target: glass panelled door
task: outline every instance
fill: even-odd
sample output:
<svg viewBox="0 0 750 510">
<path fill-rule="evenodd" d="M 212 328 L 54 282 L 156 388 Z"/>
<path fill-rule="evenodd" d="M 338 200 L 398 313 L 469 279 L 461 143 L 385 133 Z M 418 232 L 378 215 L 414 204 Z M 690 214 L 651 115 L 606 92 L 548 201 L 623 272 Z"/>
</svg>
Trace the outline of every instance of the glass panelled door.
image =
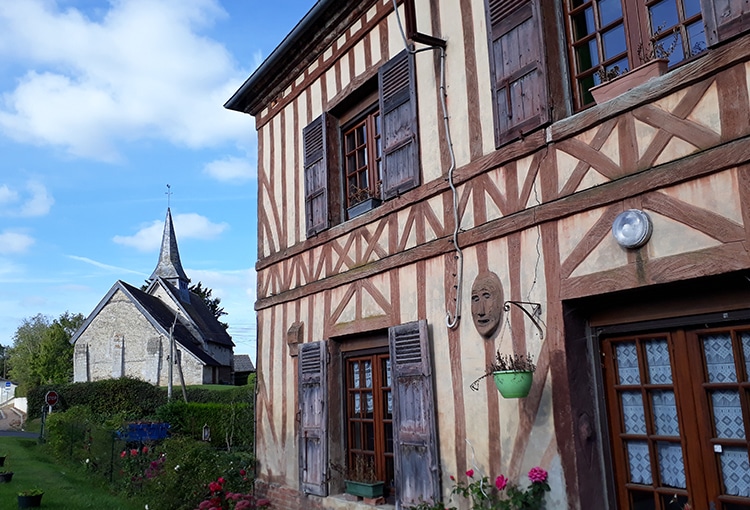
<svg viewBox="0 0 750 510">
<path fill-rule="evenodd" d="M 625 509 L 682 510 L 689 501 L 693 509 L 750 510 L 750 467 L 748 453 L 748 406 L 750 361 L 750 334 L 724 330 L 699 332 L 678 330 L 658 334 L 608 338 L 601 343 L 618 507 Z"/>
</svg>

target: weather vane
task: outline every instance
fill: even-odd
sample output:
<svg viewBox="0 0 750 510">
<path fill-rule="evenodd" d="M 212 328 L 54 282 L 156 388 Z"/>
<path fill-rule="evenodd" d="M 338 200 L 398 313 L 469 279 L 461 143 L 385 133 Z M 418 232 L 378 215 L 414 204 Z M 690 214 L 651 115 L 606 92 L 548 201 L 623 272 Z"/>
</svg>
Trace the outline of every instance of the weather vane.
<svg viewBox="0 0 750 510">
<path fill-rule="evenodd" d="M 171 205 L 171 194 L 172 196 L 171 188 L 170 184 L 166 184 L 167 190 L 165 193 L 168 197 L 168 209 Z"/>
</svg>

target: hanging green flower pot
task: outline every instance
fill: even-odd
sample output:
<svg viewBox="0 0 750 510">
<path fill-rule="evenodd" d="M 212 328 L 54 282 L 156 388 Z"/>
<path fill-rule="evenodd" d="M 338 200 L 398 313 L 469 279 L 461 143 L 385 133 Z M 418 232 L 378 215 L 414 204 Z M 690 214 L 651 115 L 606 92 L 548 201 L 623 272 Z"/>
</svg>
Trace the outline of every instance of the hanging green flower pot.
<svg viewBox="0 0 750 510">
<path fill-rule="evenodd" d="M 523 398 L 528 395 L 533 381 L 533 371 L 497 371 L 493 373 L 495 383 L 503 398 Z"/>
</svg>

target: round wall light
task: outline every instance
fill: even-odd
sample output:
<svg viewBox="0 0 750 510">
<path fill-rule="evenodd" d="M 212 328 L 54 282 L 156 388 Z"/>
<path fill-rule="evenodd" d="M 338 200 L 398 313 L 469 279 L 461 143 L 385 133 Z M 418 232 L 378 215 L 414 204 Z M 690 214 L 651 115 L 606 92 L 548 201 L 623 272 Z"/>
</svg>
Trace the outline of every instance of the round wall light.
<svg viewBox="0 0 750 510">
<path fill-rule="evenodd" d="M 643 211 L 636 209 L 629 209 L 619 214 L 612 223 L 612 233 L 619 245 L 625 248 L 632 249 L 638 248 L 644 245 L 650 238 L 652 231 L 652 223 L 648 214 Z"/>
</svg>

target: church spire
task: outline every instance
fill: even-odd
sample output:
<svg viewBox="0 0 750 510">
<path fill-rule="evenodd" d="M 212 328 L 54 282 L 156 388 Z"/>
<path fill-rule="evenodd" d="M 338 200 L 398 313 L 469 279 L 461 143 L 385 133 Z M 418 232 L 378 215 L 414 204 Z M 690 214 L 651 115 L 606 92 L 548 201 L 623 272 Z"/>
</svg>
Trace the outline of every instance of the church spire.
<svg viewBox="0 0 750 510">
<path fill-rule="evenodd" d="M 165 222 L 158 264 L 149 279 L 149 281 L 154 281 L 157 277 L 161 277 L 169 282 L 179 290 L 187 294 L 189 280 L 181 264 L 170 208 L 168 206 Z"/>
</svg>

